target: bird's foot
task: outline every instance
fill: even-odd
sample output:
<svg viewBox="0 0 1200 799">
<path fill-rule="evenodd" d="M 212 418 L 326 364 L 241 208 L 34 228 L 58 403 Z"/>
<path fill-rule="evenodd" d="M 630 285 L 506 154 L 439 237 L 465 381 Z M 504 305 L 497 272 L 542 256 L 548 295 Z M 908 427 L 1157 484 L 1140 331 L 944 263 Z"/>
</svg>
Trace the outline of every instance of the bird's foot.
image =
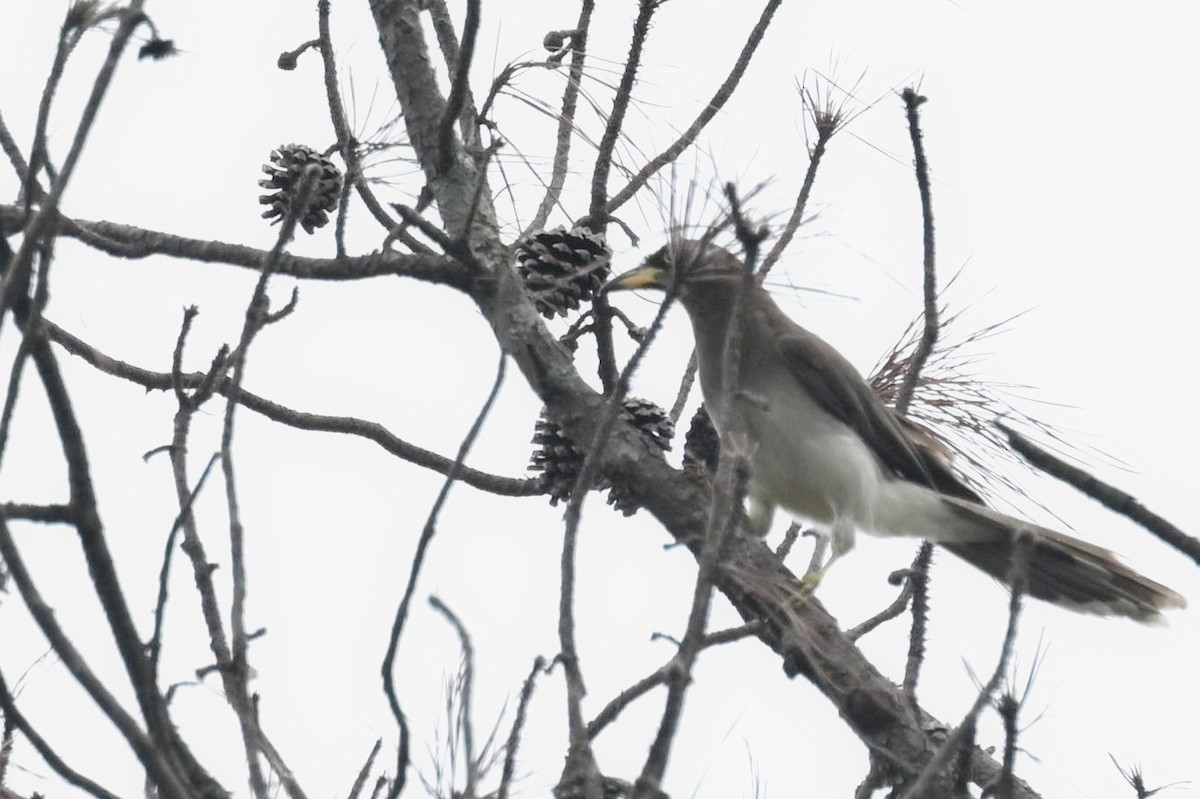
<svg viewBox="0 0 1200 799">
<path fill-rule="evenodd" d="M 799 579 L 800 592 L 802 596 L 808 597 L 814 594 L 824 575 L 825 568 L 817 568 L 809 571 Z"/>
</svg>

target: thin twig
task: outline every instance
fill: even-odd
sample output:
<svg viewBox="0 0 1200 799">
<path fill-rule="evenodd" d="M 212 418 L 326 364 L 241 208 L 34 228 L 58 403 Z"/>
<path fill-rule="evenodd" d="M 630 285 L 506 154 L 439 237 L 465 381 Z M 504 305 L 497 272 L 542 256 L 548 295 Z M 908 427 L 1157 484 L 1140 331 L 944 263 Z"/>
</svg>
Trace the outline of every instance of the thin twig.
<svg viewBox="0 0 1200 799">
<path fill-rule="evenodd" d="M 376 740 L 368 757 L 359 772 L 355 780 L 346 799 L 358 799 L 369 776 L 375 760 L 381 750 L 382 742 L 382 738 Z"/>
<path fill-rule="evenodd" d="M 911 598 L 912 620 L 909 636 L 909 644 L 902 687 L 911 704 L 917 707 L 916 689 L 925 654 L 926 633 L 929 607 L 928 597 L 929 570 L 934 546 L 925 540 L 920 546 L 909 569 L 907 584 L 910 588 Z"/>
<path fill-rule="evenodd" d="M 459 448 L 456 458 L 431 508 L 416 546 L 405 590 L 396 612 L 390 632 L 388 646 L 381 668 L 384 691 L 399 729 L 399 740 L 396 775 L 388 790 L 388 799 L 397 799 L 406 782 L 410 745 L 408 724 L 397 695 L 394 677 L 395 660 L 400 638 L 428 547 L 436 533 L 438 518 L 453 485 L 457 480 L 464 461 L 496 400 L 505 377 L 507 355 L 502 352 L 499 358 L 495 379 L 488 395 Z"/>
<path fill-rule="evenodd" d="M 125 736 L 161 790 L 184 799 L 192 789 L 202 792 L 223 790 L 195 759 L 169 717 L 164 700 L 155 683 L 153 672 L 124 597 L 99 516 L 88 456 L 76 414 L 55 355 L 45 337 L 42 324 L 31 330 L 31 310 L 24 300 L 14 308 L 18 325 L 27 339 L 32 340 L 32 357 L 44 390 L 67 465 L 67 475 L 75 524 L 94 589 L 104 612 L 150 736 L 149 750 L 142 748 L 141 739 Z M 49 610 L 38 623 L 66 663 L 65 650 L 74 654 L 73 675 L 120 728 L 124 713 L 102 686 L 96 691 L 94 676 L 56 624 Z M 41 601 L 27 576 L 21 593 L 31 608 Z M 16 551 L 14 543 L 3 556 L 12 567 Z"/>
<path fill-rule="evenodd" d="M 71 220 L 55 212 L 46 223 L 47 229 L 56 235 L 78 239 L 103 252 L 120 258 L 139 259 L 160 255 L 202 263 L 218 263 L 260 270 L 268 251 L 242 245 L 198 239 L 106 221 Z M 465 290 L 473 284 L 473 274 L 456 259 L 437 254 L 387 251 L 345 258 L 315 258 L 282 253 L 277 257 L 275 273 L 305 279 L 340 281 L 355 280 L 386 275 L 397 275 Z M 20 207 L 9 204 L 0 204 L 0 226 L 6 229 L 20 220 Z"/>
<path fill-rule="evenodd" d="M 177 521 L 183 536 L 182 549 L 192 565 L 193 579 L 199 595 L 201 612 L 208 635 L 209 647 L 215 658 L 215 666 L 209 669 L 219 674 L 227 701 L 238 721 L 252 787 L 263 780 L 258 754 L 269 747 L 258 727 L 257 709 L 249 697 L 244 677 L 239 677 L 226 633 L 212 573 L 214 569 L 207 556 L 192 509 L 195 493 L 188 485 L 188 438 L 193 415 L 211 396 L 217 373 L 225 373 L 230 357 L 227 346 L 220 349 L 207 375 L 200 376 L 200 385 L 188 396 L 182 369 L 184 340 L 194 311 L 188 308 L 176 345 L 170 378 L 179 403 L 173 422 L 173 436 L 169 451 L 176 495 L 180 508 Z M 210 670 L 198 670 L 197 676 L 201 678 Z M 156 616 L 156 628 L 161 622 L 161 611 Z M 289 794 L 295 797 L 298 792 L 289 788 Z M 160 584 L 165 589 L 165 572 Z M 238 359 L 241 355 L 240 351 L 231 357 Z"/>
<path fill-rule="evenodd" d="M 3 712 L 6 736 L 5 747 L 11 752 L 11 733 L 13 729 L 19 730 L 45 763 L 69 784 L 98 799 L 119 799 L 117 796 L 94 781 L 71 768 L 29 722 L 16 706 L 12 695 L 2 673 L 0 673 L 0 708 Z M 4 788 L 3 770 L 8 760 L 0 754 L 0 789 Z"/>
<path fill-rule="evenodd" d="M 9 375 L 6 386 L 3 408 L 0 412 L 0 463 L 2 463 L 7 446 L 12 421 L 20 391 L 20 384 L 33 342 L 31 337 L 23 337 L 20 342 L 9 371 Z"/>
<path fill-rule="evenodd" d="M 248 692 L 249 667 L 248 660 L 249 639 L 245 623 L 247 584 L 244 542 L 245 536 L 237 494 L 233 445 L 236 399 L 244 378 L 249 347 L 257 334 L 267 322 L 268 310 L 267 287 L 279 256 L 293 237 L 300 218 L 308 206 L 319 177 L 319 168 L 310 164 L 302 173 L 291 197 L 274 246 L 263 260 L 258 280 L 247 305 L 239 341 L 234 350 L 230 388 L 224 410 L 220 452 L 229 520 L 230 559 L 232 588 L 230 611 L 230 660 L 223 672 L 228 700 L 238 719 L 244 743 L 251 790 L 256 799 L 268 799 L 267 786 L 258 757 L 262 749 L 261 738 L 254 707 Z"/>
<path fill-rule="evenodd" d="M 775 550 L 775 555 L 781 562 L 785 560 L 796 542 L 801 535 L 801 525 L 797 522 L 793 521 L 788 527 L 782 540 Z M 814 544 L 814 553 L 817 548 L 817 544 Z"/>
<path fill-rule="evenodd" d="M 676 399 L 669 413 L 669 417 L 673 425 L 677 425 L 683 413 L 697 374 L 698 363 L 696 350 L 693 349 L 680 381 Z"/>
<path fill-rule="evenodd" d="M 640 65 L 642 52 L 649 33 L 651 18 L 663 0 L 639 0 L 638 14 L 635 20 L 623 71 L 599 146 L 592 178 L 589 211 L 590 225 L 593 230 L 604 231 L 607 222 L 608 180 L 613 162 L 613 155 L 632 96 L 636 75 Z"/>
<path fill-rule="evenodd" d="M 9 159 L 19 180 L 24 186 L 29 169 L 28 164 L 11 132 L 4 121 L 2 113 L 0 113 L 0 147 Z M 39 185 L 38 189 L 39 195 L 41 190 Z"/>
<path fill-rule="evenodd" d="M 31 150 L 29 167 L 23 177 L 22 192 L 26 210 L 30 209 L 36 197 L 37 175 L 47 164 L 49 159 L 46 133 L 53 99 L 62 78 L 67 61 L 88 29 L 98 20 L 78 13 L 77 7 L 70 7 L 61 26 L 49 75 L 44 83 L 35 124 L 34 142 Z"/>
<path fill-rule="evenodd" d="M 155 607 L 153 635 L 146 647 L 152 666 L 156 673 L 162 644 L 162 635 L 168 592 L 168 585 L 171 563 L 177 540 L 178 534 L 182 528 L 186 517 L 191 514 L 194 504 L 219 457 L 219 453 L 214 453 L 210 458 L 194 488 L 188 494 L 170 529 L 164 549 L 162 564 L 160 568 L 158 594 Z"/>
<path fill-rule="evenodd" d="M 619 415 L 622 400 L 630 379 L 657 335 L 674 300 L 674 293 L 668 292 L 642 341 L 618 377 L 607 399 L 570 496 L 565 513 L 564 538 L 560 565 L 561 581 L 558 628 L 561 660 L 567 689 L 569 751 L 562 781 L 581 779 L 586 799 L 599 799 L 599 776 L 583 719 L 582 702 L 585 691 L 582 673 L 575 644 L 574 603 L 575 558 L 583 503 L 588 490 L 594 483 L 604 446 Z"/>
<path fill-rule="evenodd" d="M 792 211 L 779 236 L 764 259 L 759 270 L 759 280 L 763 280 L 791 242 L 802 221 L 815 180 L 816 175 L 830 138 L 835 131 L 835 127 L 818 125 L 816 142 L 810 154 L 809 163 L 799 192 Z"/>
<path fill-rule="evenodd" d="M 521 734 L 525 724 L 528 707 L 530 703 L 538 674 L 544 671 L 546 667 L 545 659 L 539 655 L 535 659 L 529 674 L 523 683 L 513 724 L 504 749 L 505 753 L 500 784 L 496 793 L 496 799 L 507 799 L 515 770 L 516 756 L 520 741 Z"/>
<path fill-rule="evenodd" d="M 661 794 L 660 786 L 681 720 L 683 705 L 695 663 L 702 648 L 721 553 L 736 524 L 750 474 L 746 453 L 726 451 L 719 460 L 699 561 L 691 608 L 679 650 L 669 668 L 666 699 L 660 724 L 630 798 L 647 799 Z M 746 300 L 752 290 L 760 243 L 766 235 L 765 229 L 752 230 L 744 216 L 733 184 L 727 184 L 726 191 L 733 225 L 744 251 L 744 273 L 736 292 L 723 354 L 722 375 L 722 396 L 716 409 L 726 441 L 741 441 L 744 436 L 744 422 L 733 401 L 734 394 L 739 390 Z"/>
<path fill-rule="evenodd" d="M 49 642 L 57 657 L 101 710 L 113 723 L 155 782 L 158 788 L 173 799 L 192 799 L 192 794 L 170 767 L 166 753 L 158 750 L 132 717 L 122 708 L 117 700 L 91 669 L 82 655 L 73 645 L 55 618 L 53 609 L 43 600 L 17 549 L 5 519 L 0 516 L 0 554 L 30 613 Z M 4 698 L 9 695 L 6 685 L 0 693 Z"/>
<path fill-rule="evenodd" d="M 927 99 L 908 87 L 903 93 L 910 135 L 914 151 L 914 165 L 921 203 L 923 226 L 923 332 L 896 396 L 894 407 L 900 415 L 906 414 L 923 368 L 936 344 L 940 325 L 938 317 L 934 225 L 928 165 L 924 150 L 918 108 Z M 903 688 L 915 707 L 916 703 L 915 691 L 924 657 L 928 604 L 928 584 L 933 544 L 923 540 L 910 570 L 909 583 L 912 589 L 912 623 Z"/>
<path fill-rule="evenodd" d="M 746 41 L 733 67 L 724 81 L 686 131 L 668 148 L 650 161 L 618 192 L 608 202 L 604 213 L 611 215 L 643 187 L 652 176 L 665 166 L 671 163 L 691 145 L 710 121 L 721 109 L 732 95 L 744 74 L 767 29 L 776 10 L 783 0 L 769 0 Z"/>
<path fill-rule="evenodd" d="M 10 273 L 25 274 L 29 268 L 34 249 L 47 233 L 63 194 L 78 162 L 87 138 L 95 121 L 121 56 L 135 30 L 145 19 L 143 11 L 145 0 L 134 0 L 121 13 L 121 20 L 112 38 L 107 56 L 98 73 L 84 107 L 67 155 L 46 196 L 41 199 L 41 204 L 25 227 L 23 240 L 10 265 Z M 12 280 L 6 279 L 0 286 L 0 320 L 13 298 L 7 296 L 6 289 Z M 33 180 L 39 169 L 36 155 L 31 153 L 31 163 L 26 180 Z"/>
<path fill-rule="evenodd" d="M 70 524 L 75 522 L 73 509 L 68 505 L 39 505 L 23 503 L 0 503 L 0 515 L 10 520 L 20 520 L 51 524 L 64 523 Z"/>
<path fill-rule="evenodd" d="M 896 579 L 902 582 L 901 591 L 893 602 L 882 611 L 845 632 L 850 641 L 857 641 L 863 636 L 875 629 L 885 622 L 898 617 L 903 614 L 913 593 L 911 581 L 908 570 L 900 570 L 889 576 L 889 581 Z"/>
<path fill-rule="evenodd" d="M 478 272 L 478 266 L 468 248 L 461 243 L 469 233 L 469 228 L 463 225 L 463 239 L 455 239 L 451 237 L 436 225 L 425 218 L 419 211 L 399 203 L 392 203 L 392 207 L 396 210 L 405 224 L 413 225 L 437 244 L 445 253 L 453 255 L 468 266 L 474 265 Z M 477 197 L 480 193 L 477 189 L 472 195 Z"/>
<path fill-rule="evenodd" d="M 330 0 L 318 0 L 318 15 L 319 37 L 316 41 L 322 58 L 324 83 L 331 120 L 346 169 L 347 182 L 352 181 L 360 197 L 370 212 L 386 231 L 395 227 L 395 222 L 375 196 L 364 176 L 356 142 L 349 126 L 339 90 L 335 57 L 329 24 Z M 345 199 L 339 210 L 339 224 L 345 211 Z M 339 241 L 338 255 L 343 258 L 344 254 Z"/>
<path fill-rule="evenodd" d="M 350 435 L 372 441 L 391 454 L 422 467 L 446 475 L 454 466 L 454 461 L 399 438 L 378 423 L 357 418 L 308 413 L 294 410 L 241 389 L 237 394 L 237 401 L 248 409 L 269 419 L 298 429 Z M 47 337 L 102 372 L 124 379 L 151 390 L 171 390 L 174 381 L 171 374 L 146 370 L 108 356 L 50 322 L 45 322 Z M 533 496 L 545 493 L 539 479 L 505 477 L 484 472 L 461 465 L 457 479 L 474 488 L 504 496 Z M 191 372 L 181 376 L 183 386 L 200 390 L 209 384 L 215 392 L 228 396 L 232 393 L 230 381 L 224 377 L 211 377 L 212 373 Z"/>
<path fill-rule="evenodd" d="M 590 739 L 594 739 L 630 705 L 636 700 L 654 688 L 665 683 L 670 678 L 676 659 L 673 659 L 621 692 L 606 705 L 587 726 L 587 732 Z M 700 649 L 736 642 L 757 634 L 763 627 L 762 622 L 757 620 L 732 628 L 707 634 L 702 639 Z"/>
<path fill-rule="evenodd" d="M 594 9 L 594 0 L 582 0 L 579 18 L 570 39 L 571 59 L 559 114 L 554 157 L 550 181 L 531 222 L 520 234 L 522 239 L 544 228 L 553 207 L 559 202 L 569 166 L 569 154 L 585 60 L 590 19 Z"/>
<path fill-rule="evenodd" d="M 924 323 L 922 337 L 910 361 L 907 374 L 897 393 L 895 407 L 899 413 L 906 414 L 921 372 L 936 344 L 939 330 L 935 254 L 935 238 L 928 162 L 925 154 L 919 116 L 919 106 L 928 99 L 918 94 L 911 88 L 906 88 L 902 94 L 904 100 L 914 155 L 914 163 L 921 204 L 923 227 L 923 273 Z"/>
<path fill-rule="evenodd" d="M 593 319 L 592 332 L 596 342 L 597 354 L 597 372 L 604 393 L 609 396 L 614 390 L 617 380 L 616 355 L 613 341 L 612 324 L 613 313 L 605 294 L 600 294 L 593 299 Z"/>
<path fill-rule="evenodd" d="M 968 734 L 972 734 L 982 709 L 986 706 L 1004 678 L 1014 648 L 1028 572 L 1029 550 L 1033 543 L 1032 535 L 1027 530 L 1021 530 L 1014 536 L 1009 581 L 1011 587 L 1008 621 L 997 664 L 989 680 L 981 689 L 971 707 L 958 727 L 949 735 L 923 769 L 919 776 L 903 794 L 903 799 L 921 799 L 926 796 L 952 758 L 958 754 Z"/>
<path fill-rule="evenodd" d="M 1013 792 L 1013 782 L 1015 775 L 1015 763 L 1017 751 L 1017 739 L 1019 734 L 1018 717 L 1021 704 L 1010 692 L 1005 692 L 999 699 L 997 705 L 998 712 L 1001 718 L 1004 732 L 1004 743 L 1000 775 L 990 786 L 992 790 L 989 795 L 999 799 L 1011 799 Z"/>
<path fill-rule="evenodd" d="M 462 653 L 463 667 L 461 690 L 461 710 L 460 717 L 461 731 L 466 767 L 465 797 L 476 798 L 477 772 L 474 738 L 474 725 L 472 711 L 472 701 L 474 677 L 474 651 L 468 631 L 457 615 L 436 596 L 429 596 L 429 602 L 432 607 L 444 616 L 454 629 L 459 638 Z"/>
<path fill-rule="evenodd" d="M 469 95 L 469 72 L 473 56 L 480 20 L 480 0 L 467 0 L 467 10 L 464 24 L 462 41 L 456 61 L 452 83 L 438 131 L 439 171 L 448 169 L 454 157 L 454 126 L 463 109 Z"/>
</svg>

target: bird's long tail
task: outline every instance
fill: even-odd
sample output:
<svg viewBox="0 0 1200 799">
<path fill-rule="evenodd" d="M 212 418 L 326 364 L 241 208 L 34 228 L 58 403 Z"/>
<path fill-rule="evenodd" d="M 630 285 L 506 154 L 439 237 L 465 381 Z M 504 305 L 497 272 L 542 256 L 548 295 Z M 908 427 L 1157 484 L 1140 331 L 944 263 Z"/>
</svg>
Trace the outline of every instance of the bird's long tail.
<svg viewBox="0 0 1200 799">
<path fill-rule="evenodd" d="M 943 539 L 940 543 L 951 552 L 1005 584 L 1009 582 L 1015 543 L 1023 529 L 1029 536 L 1025 572 L 1026 594 L 1085 613 L 1123 616 L 1145 623 L 1162 623 L 1162 611 L 1187 606 L 1185 598 L 1169 588 L 1140 574 L 1122 563 L 1108 550 L 1037 525 L 1029 524 L 964 500 L 942 496 L 943 501 L 963 534 L 960 540 Z"/>
</svg>

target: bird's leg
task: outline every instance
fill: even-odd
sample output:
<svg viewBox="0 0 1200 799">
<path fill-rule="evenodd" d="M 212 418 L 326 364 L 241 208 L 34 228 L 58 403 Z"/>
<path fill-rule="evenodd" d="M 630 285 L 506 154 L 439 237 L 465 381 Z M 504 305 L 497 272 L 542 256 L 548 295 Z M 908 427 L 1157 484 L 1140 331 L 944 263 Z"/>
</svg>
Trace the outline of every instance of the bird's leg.
<svg viewBox="0 0 1200 799">
<path fill-rule="evenodd" d="M 834 562 L 851 550 L 855 544 L 855 528 L 853 523 L 845 519 L 836 519 L 829 532 L 830 556 L 823 566 L 817 567 L 815 562 L 800 580 L 801 591 L 806 595 L 813 593 Z"/>
</svg>

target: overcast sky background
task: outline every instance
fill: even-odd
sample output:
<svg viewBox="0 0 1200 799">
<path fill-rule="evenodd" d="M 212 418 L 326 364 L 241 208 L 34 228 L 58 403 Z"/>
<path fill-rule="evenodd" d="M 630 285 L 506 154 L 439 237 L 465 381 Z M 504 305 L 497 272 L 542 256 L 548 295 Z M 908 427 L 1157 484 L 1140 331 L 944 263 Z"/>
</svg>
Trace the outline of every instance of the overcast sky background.
<svg viewBox="0 0 1200 799">
<path fill-rule="evenodd" d="M 831 144 L 810 208 L 818 212 L 773 275 L 781 304 L 868 372 L 920 310 L 920 215 L 899 89 L 920 81 L 943 281 L 961 269 L 947 301 L 964 314 L 951 337 L 1027 312 L 976 351 L 980 376 L 1015 388 L 1014 404 L 1061 429 L 1089 454 L 1087 465 L 1187 531 L 1200 529 L 1195 500 L 1195 222 L 1198 212 L 1195 16 L 1189 4 L 961 3 L 785 3 L 736 95 L 679 167 L 680 180 L 769 182 L 751 210 L 782 217 L 790 208 L 807 164 L 796 79 L 820 73 L 856 90 L 847 108 L 862 112 Z M 251 573 L 249 624 L 269 631 L 252 649 L 263 725 L 312 797 L 344 797 L 375 738 L 383 737 L 390 767 L 396 734 L 380 688 L 378 669 L 418 532 L 442 478 L 398 461 L 367 442 L 287 429 L 240 410 L 235 451 Z M 324 148 L 333 141 L 315 52 L 290 73 L 274 68 L 278 54 L 316 36 L 315 3 L 214 1 L 202 4 L 148 2 L 147 12 L 183 52 L 162 63 L 123 61 L 62 207 L 69 215 L 266 248 L 276 239 L 256 204 L 261 163 L 283 142 Z M 497 346 L 478 312 L 452 290 L 396 279 L 340 285 L 301 284 L 297 313 L 261 335 L 248 359 L 247 388 L 298 410 L 362 417 L 443 455 L 455 450 L 493 380 Z M 1018 773 L 1047 797 L 1131 797 L 1108 757 L 1143 765 L 1150 785 L 1196 778 L 1199 628 L 1195 609 L 1171 615 L 1169 628 L 1147 628 L 1030 604 L 1024 617 L 1015 668 L 1023 680 L 1040 646 L 1044 655 L 1028 701 Z M 783 796 L 848 796 L 866 772 L 866 752 L 809 683 L 785 679 L 775 656 L 751 640 L 702 656 L 665 788 L 675 797 Z M 542 498 L 505 500 L 459 486 L 442 517 L 418 595 L 438 594 L 471 629 L 477 654 L 476 723 L 485 730 L 514 697 L 535 655 L 554 655 L 561 513 Z M 167 372 L 183 306 L 200 306 L 186 366 L 205 368 L 219 344 L 236 340 L 255 277 L 252 271 L 157 258 L 121 263 L 61 240 L 47 317 L 114 357 Z M 672 654 L 653 632 L 682 633 L 695 565 L 644 512 L 627 521 L 590 496 L 579 549 L 578 625 L 590 714 Z M 110 379 L 63 355 L 93 461 L 101 509 L 132 607 L 149 629 L 161 544 L 176 513 L 166 457 L 140 458 L 170 440 L 173 398 Z M 760 5 L 674 0 L 658 12 L 627 130 L 643 153 L 659 152 L 691 121 L 729 69 Z M 0 666 L 10 681 L 25 672 L 20 706 L 70 763 L 123 796 L 142 790 L 137 765 L 47 650 L 14 591 L 0 598 Z M 920 697 L 930 713 L 956 724 L 996 660 L 1007 594 L 987 579 L 944 555 L 933 571 L 930 647 Z M 0 112 L 26 150 L 65 3 L 0 0 Z M 13 525 L 42 590 L 75 641 L 110 675 L 120 672 L 72 534 L 66 528 Z M 1200 603 L 1194 566 L 1132 525 L 1049 480 L 1025 477 L 1025 486 L 1062 521 L 1026 502 L 1030 515 L 1118 551 L 1135 567 Z M 450 628 L 418 602 L 401 646 L 398 686 L 414 732 L 416 764 L 428 774 L 444 683 L 460 657 Z M 334 2 L 334 42 L 360 137 L 397 114 L 366 3 Z M 65 473 L 36 381 L 26 381 L 0 481 L 5 500 L 63 501 Z M 477 98 L 505 62 L 540 57 L 543 34 L 575 24 L 574 2 L 485 3 L 473 78 Z M 886 574 L 909 563 L 916 542 L 866 539 L 821 584 L 820 599 L 848 627 L 891 601 Z M 174 706 L 186 735 L 231 791 L 246 794 L 235 727 L 214 681 L 180 691 Z M 547 174 L 555 126 L 510 98 L 494 114 L 512 146 L 502 159 L 518 201 L 496 203 L 507 222 L 529 220 L 539 187 L 516 153 Z M 558 778 L 566 742 L 562 678 L 540 679 L 521 751 L 519 796 L 545 795 Z M 539 403 L 513 369 L 469 464 L 501 474 L 522 475 Z M 182 681 L 210 660 L 189 574 L 176 570 L 163 665 L 164 681 Z M 660 711 L 658 696 L 641 702 L 597 742 L 602 770 L 628 779 L 639 769 Z M 52 154 L 61 161 L 109 36 L 92 33 L 71 62 L 51 120 Z M 683 314 L 674 313 L 632 391 L 669 407 L 691 343 Z M 621 212 L 643 241 L 636 249 L 614 229 L 615 268 L 629 268 L 663 241 L 670 188 L 665 179 Z M 594 79 L 615 80 L 636 4 L 600 2 L 590 39 Z M 898 680 L 902 674 L 908 621 L 900 620 L 862 640 L 871 661 Z M 9 784 L 27 794 L 70 795 L 22 741 Z M 211 557 L 227 568 L 227 516 L 215 481 L 197 506 Z M 193 480 L 219 443 L 220 405 L 210 404 L 192 436 Z M 378 248 L 383 234 L 355 203 L 347 243 L 355 254 Z M 404 163 L 378 167 L 395 182 L 383 198 L 411 203 L 421 179 Z M 517 85 L 553 105 L 561 98 L 562 74 L 532 71 Z M 333 255 L 332 226 L 294 244 L 298 254 Z M 628 295 L 620 306 L 647 321 L 655 298 Z M 577 141 L 573 159 L 583 185 L 592 168 L 589 147 Z M 6 374 L 16 341 L 5 325 L 0 362 Z M 296 281 L 278 277 L 269 293 L 283 304 Z M 0 172 L 0 198 L 17 196 L 8 166 Z M 721 599 L 711 626 L 737 622 Z M 567 212 L 582 215 L 586 201 L 568 194 Z M 980 742 L 1000 744 L 993 719 Z"/>
</svg>

